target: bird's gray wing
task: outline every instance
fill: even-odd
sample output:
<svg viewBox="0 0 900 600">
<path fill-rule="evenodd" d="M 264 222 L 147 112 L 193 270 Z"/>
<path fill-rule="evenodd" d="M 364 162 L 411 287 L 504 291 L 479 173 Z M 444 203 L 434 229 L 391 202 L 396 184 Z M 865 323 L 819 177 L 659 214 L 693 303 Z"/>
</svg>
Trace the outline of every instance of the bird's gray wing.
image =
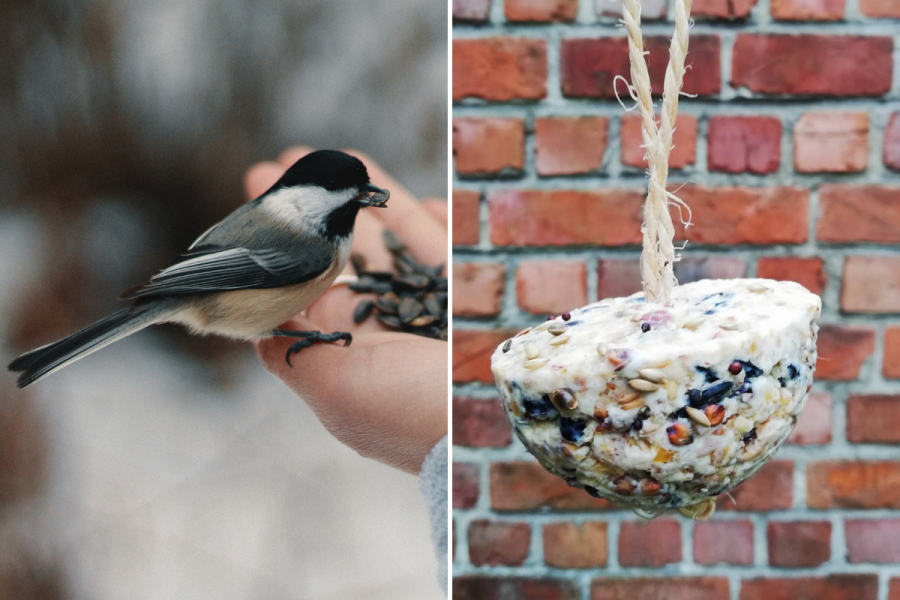
<svg viewBox="0 0 900 600">
<path fill-rule="evenodd" d="M 221 248 L 206 245 L 186 254 L 176 262 L 143 284 L 127 290 L 120 295 L 121 299 L 206 293 L 255 288 L 273 288 L 302 283 L 320 275 L 332 266 L 333 254 L 325 245 L 307 247 L 302 255 L 288 253 L 271 249 Z"/>
</svg>

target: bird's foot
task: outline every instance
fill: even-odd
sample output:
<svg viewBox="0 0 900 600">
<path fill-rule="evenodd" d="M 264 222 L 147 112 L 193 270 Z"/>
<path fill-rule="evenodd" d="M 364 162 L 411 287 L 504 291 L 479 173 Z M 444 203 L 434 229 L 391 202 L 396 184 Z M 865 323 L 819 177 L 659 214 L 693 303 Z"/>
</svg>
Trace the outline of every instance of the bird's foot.
<svg viewBox="0 0 900 600">
<path fill-rule="evenodd" d="M 310 346 L 315 343 L 329 343 L 344 340 L 344 347 L 349 346 L 352 340 L 351 334 L 347 332 L 340 332 L 326 333 L 315 331 L 279 330 L 273 330 L 273 336 L 302 338 L 289 347 L 286 354 L 286 363 L 291 366 L 291 355 L 297 353 L 302 349 Z"/>
</svg>

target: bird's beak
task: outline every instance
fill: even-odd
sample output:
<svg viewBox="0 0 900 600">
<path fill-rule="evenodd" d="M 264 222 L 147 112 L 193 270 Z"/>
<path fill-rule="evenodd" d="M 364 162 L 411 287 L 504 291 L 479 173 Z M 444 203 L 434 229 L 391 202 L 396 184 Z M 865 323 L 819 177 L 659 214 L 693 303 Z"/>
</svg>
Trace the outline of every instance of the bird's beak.
<svg viewBox="0 0 900 600">
<path fill-rule="evenodd" d="M 389 191 L 382 189 L 368 183 L 361 191 L 361 192 L 355 199 L 355 201 L 364 206 L 375 207 L 385 207 L 390 196 Z"/>
</svg>

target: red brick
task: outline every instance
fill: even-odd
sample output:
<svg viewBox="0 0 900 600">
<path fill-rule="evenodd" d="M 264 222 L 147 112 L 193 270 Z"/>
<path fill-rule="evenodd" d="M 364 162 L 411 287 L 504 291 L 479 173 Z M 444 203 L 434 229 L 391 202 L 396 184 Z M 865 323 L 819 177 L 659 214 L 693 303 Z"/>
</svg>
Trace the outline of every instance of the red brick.
<svg viewBox="0 0 900 600">
<path fill-rule="evenodd" d="M 461 576 L 453 578 L 452 593 L 452 599 L 457 600 L 575 600 L 580 598 L 580 592 L 575 582 L 569 581 L 543 578 L 537 579 L 514 577 L 478 576 Z"/>
<path fill-rule="evenodd" d="M 827 521 L 801 521 L 797 522 L 769 522 L 767 531 L 769 564 L 776 567 L 790 568 L 815 567 L 829 560 L 830 556 L 831 534 L 831 523 Z"/>
<path fill-rule="evenodd" d="M 666 0 L 641 0 L 641 15 L 642 21 L 658 20 L 664 19 L 667 13 L 667 4 Z M 621 17 L 622 13 L 622 4 L 620 0 L 596 0 L 594 3 L 597 14 L 604 16 Z M 694 6 L 697 6 L 695 1 Z"/>
<path fill-rule="evenodd" d="M 845 524 L 845 534 L 847 549 L 847 560 L 851 563 L 876 563 L 880 564 L 900 562 L 900 519 L 846 519 Z"/>
<path fill-rule="evenodd" d="M 822 509 L 833 508 L 861 508 L 865 509 L 888 508 L 900 508 L 900 463 L 893 461 L 829 461 L 809 464 L 807 470 L 807 505 L 812 508 Z"/>
<path fill-rule="evenodd" d="M 693 555 L 695 563 L 703 565 L 714 565 L 720 563 L 738 565 L 753 565 L 753 523 L 748 520 L 713 520 L 711 521 L 699 521 L 694 524 Z"/>
<path fill-rule="evenodd" d="M 895 379 L 900 378 L 900 327 L 885 327 L 883 367 L 883 377 Z"/>
<path fill-rule="evenodd" d="M 695 163 L 697 130 L 697 118 L 691 115 L 680 115 L 677 119 L 676 128 L 673 134 L 673 147 L 669 157 L 669 168 L 674 169 L 680 169 Z M 638 115 L 626 115 L 622 117 L 620 134 L 621 142 L 621 160 L 623 164 L 633 167 L 646 168 L 645 151 L 643 147 L 641 119 Z"/>
<path fill-rule="evenodd" d="M 454 462 L 452 466 L 452 508 L 457 509 L 468 509 L 472 508 L 476 505 L 479 495 L 479 468 L 477 464 L 462 463 Z"/>
<path fill-rule="evenodd" d="M 567 568 L 581 568 L 604 567 L 607 563 L 607 526 L 605 522 L 587 522 L 580 524 L 576 524 L 568 522 L 547 523 L 543 527 L 544 559 L 547 565 L 552 567 Z"/>
<path fill-rule="evenodd" d="M 682 547 L 679 521 L 661 518 L 651 521 L 629 521 L 621 523 L 618 544 L 618 555 L 620 565 L 627 567 L 657 567 L 680 562 L 682 558 Z"/>
<path fill-rule="evenodd" d="M 504 171 L 521 171 L 524 166 L 524 124 L 521 119 L 509 118 L 458 118 L 453 120 L 453 152 L 457 174 L 465 175 L 488 174 Z"/>
<path fill-rule="evenodd" d="M 806 112 L 796 123 L 794 129 L 794 163 L 797 171 L 806 173 L 823 172 L 833 172 L 840 173 L 864 171 L 867 167 L 869 118 L 867 113 L 824 111 Z"/>
<path fill-rule="evenodd" d="M 602 300 L 606 298 L 624 297 L 640 291 L 642 287 L 639 259 L 599 259 L 598 264 L 598 299 Z"/>
<path fill-rule="evenodd" d="M 843 19 L 845 4 L 845 0 L 770 0 L 770 11 L 773 18 L 777 20 L 802 21 L 839 21 Z"/>
<path fill-rule="evenodd" d="M 521 309 L 534 314 L 558 314 L 587 304 L 586 264 L 582 260 L 528 260 L 520 263 L 516 273 L 516 281 L 518 304 Z"/>
<path fill-rule="evenodd" d="M 622 37 L 562 39 L 560 65 L 563 95 L 569 97 L 615 98 L 614 79 L 619 75 L 630 79 L 627 39 Z M 720 40 L 717 35 L 691 35 L 687 64 L 691 65 L 684 78 L 684 92 L 704 96 L 719 94 L 721 87 Z M 666 37 L 647 37 L 645 41 L 645 48 L 649 53 L 647 59 L 653 94 L 662 95 L 670 39 Z M 620 94 L 627 98 L 627 92 L 620 82 Z"/>
<path fill-rule="evenodd" d="M 756 4 L 758 0 L 695 0 L 692 5 L 691 16 L 699 18 L 732 19 L 743 19 L 749 16 L 752 9 Z"/>
<path fill-rule="evenodd" d="M 890 578 L 889 584 L 889 588 L 887 600 L 900 600 L 900 578 Z"/>
<path fill-rule="evenodd" d="M 505 268 L 502 264 L 494 263 L 455 263 L 452 268 L 453 295 L 452 300 L 453 316 L 476 317 L 493 316 L 500 312 L 504 288 Z"/>
<path fill-rule="evenodd" d="M 726 116 L 714 116 L 709 120 L 708 139 L 708 168 L 712 171 L 722 171 L 730 173 L 745 173 L 764 174 L 776 172 L 779 168 L 781 139 L 781 123 L 778 118 L 770 117 Z"/>
<path fill-rule="evenodd" d="M 871 185 L 845 185 L 834 184 L 820 186 L 820 202 L 821 212 L 817 225 L 817 237 L 820 241 L 835 242 L 861 242 L 894 243 L 900 242 L 900 188 Z"/>
<path fill-rule="evenodd" d="M 847 400 L 847 439 L 854 443 L 900 443 L 900 396 L 884 395 L 851 395 Z"/>
<path fill-rule="evenodd" d="M 894 0 L 860 0 L 860 9 L 863 14 L 869 17 L 878 18 L 892 18 L 896 19 L 900 18 L 900 5 Z"/>
<path fill-rule="evenodd" d="M 629 190 L 605 190 L 593 192 L 570 191 L 504 190 L 488 194 L 491 241 L 495 246 L 559 246 L 573 244 L 615 246 L 640 243 L 643 199 L 641 192 Z"/>
<path fill-rule="evenodd" d="M 862 366 L 874 352 L 875 332 L 872 328 L 861 326 L 829 325 L 821 325 L 819 330 L 817 343 L 818 359 L 816 367 L 815 378 L 821 380 L 830 380 L 849 381 L 857 379 Z"/>
<path fill-rule="evenodd" d="M 745 87 L 755 93 L 845 96 L 875 96 L 887 93 L 891 88 L 893 43 L 890 37 L 860 36 L 739 34 L 733 47 L 732 86 Z"/>
<path fill-rule="evenodd" d="M 849 256 L 845 258 L 841 294 L 841 307 L 844 311 L 853 312 L 894 313 L 900 311 L 900 258 L 884 256 Z"/>
<path fill-rule="evenodd" d="M 826 392 L 813 390 L 810 395 L 807 404 L 800 417 L 797 424 L 787 440 L 786 444 L 803 445 L 821 445 L 830 443 L 832 438 L 831 419 L 831 395 Z"/>
<path fill-rule="evenodd" d="M 528 523 L 522 522 L 500 522 L 485 520 L 475 520 L 470 523 L 468 528 L 469 558 L 472 564 L 478 566 L 486 565 L 495 566 L 499 565 L 518 566 L 524 562 L 528 555 L 531 533 Z"/>
<path fill-rule="evenodd" d="M 454 21 L 460 21 L 483 22 L 488 20 L 490 5 L 490 0 L 452 0 L 452 13 Z"/>
<path fill-rule="evenodd" d="M 743 278 L 746 273 L 746 262 L 742 259 L 723 256 L 709 256 L 705 257 L 698 257 L 684 258 L 674 264 L 674 272 L 680 284 L 689 283 L 706 279 L 722 279 Z"/>
<path fill-rule="evenodd" d="M 512 440 L 511 428 L 498 398 L 487 400 L 470 398 L 454 397 L 452 409 L 453 429 L 453 445 L 458 446 L 483 447 L 505 447 L 510 445 Z"/>
<path fill-rule="evenodd" d="M 505 0 L 505 10 L 506 18 L 511 21 L 542 22 L 548 22 L 561 21 L 565 22 L 574 20 L 578 7 L 578 0 Z"/>
<path fill-rule="evenodd" d="M 764 466 L 753 476 L 730 491 L 729 495 L 720 495 L 717 501 L 717 510 L 758 511 L 785 510 L 792 507 L 793 501 L 793 462 L 784 460 L 773 460 Z"/>
<path fill-rule="evenodd" d="M 465 382 L 476 381 L 486 383 L 493 383 L 493 378 L 490 366 L 490 358 L 499 344 L 516 334 L 516 330 L 466 330 L 454 329 L 452 349 L 453 357 L 453 369 L 452 378 L 454 382 Z"/>
<path fill-rule="evenodd" d="M 895 170 L 900 170 L 900 113 L 893 113 L 890 118 L 884 132 L 883 143 L 883 161 L 888 168 Z"/>
<path fill-rule="evenodd" d="M 571 487 L 562 479 L 551 474 L 536 463 L 528 462 L 495 462 L 490 465 L 490 483 L 491 505 L 494 510 L 503 511 L 530 511 L 545 507 L 561 510 L 578 510 L 610 508 L 611 504 L 606 500 L 595 498 L 580 488 Z"/>
<path fill-rule="evenodd" d="M 781 578 L 765 578 L 745 580 L 741 583 L 740 600 L 876 600 L 878 592 L 878 575 L 841 574 L 824 577 Z"/>
<path fill-rule="evenodd" d="M 538 173 L 545 176 L 583 174 L 601 169 L 607 144 L 608 126 L 608 119 L 601 117 L 548 117 L 535 119 L 535 167 Z"/>
<path fill-rule="evenodd" d="M 709 188 L 692 185 L 670 188 L 691 207 L 694 222 L 687 231 L 687 239 L 695 244 L 797 244 L 805 242 L 808 237 L 808 207 L 809 193 L 807 189 L 789 187 L 757 188 L 726 187 Z M 677 212 L 672 208 L 677 240 L 685 239 L 684 229 L 677 221 Z"/>
<path fill-rule="evenodd" d="M 453 190 L 452 199 L 452 226 L 452 245 L 473 245 L 479 242 L 479 214 L 480 194 L 476 192 L 460 190 Z"/>
<path fill-rule="evenodd" d="M 589 600 L 726 600 L 730 599 L 728 579 L 721 577 L 658 577 L 641 578 L 613 579 L 605 578 L 592 580 Z"/>
<path fill-rule="evenodd" d="M 507 101 L 515 99 L 536 100 L 546 97 L 547 60 L 545 40 L 500 37 L 487 39 L 458 39 L 453 41 L 452 56 L 453 64 L 452 75 L 453 101 L 468 97 L 475 97 L 493 101 Z"/>
<path fill-rule="evenodd" d="M 825 272 L 823 259 L 816 257 L 807 258 L 799 257 L 760 257 L 757 266 L 757 277 L 782 281 L 794 281 L 801 284 L 813 293 L 821 295 L 827 284 L 827 273 Z"/>
</svg>

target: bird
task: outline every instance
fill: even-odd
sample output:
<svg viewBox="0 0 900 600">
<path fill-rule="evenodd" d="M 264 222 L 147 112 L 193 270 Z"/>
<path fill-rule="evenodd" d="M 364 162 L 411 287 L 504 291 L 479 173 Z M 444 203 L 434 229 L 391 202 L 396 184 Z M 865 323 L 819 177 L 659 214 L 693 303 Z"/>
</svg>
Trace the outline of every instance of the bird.
<svg viewBox="0 0 900 600">
<path fill-rule="evenodd" d="M 20 373 L 16 384 L 21 390 L 67 365 L 150 325 L 161 323 L 180 323 L 196 334 L 215 334 L 238 340 L 256 340 L 273 336 L 297 338 L 284 357 L 290 366 L 292 354 L 317 342 L 352 342 L 349 332 L 332 332 L 282 330 L 277 327 L 310 306 L 332 284 L 345 267 L 350 256 L 356 215 L 364 207 L 385 207 L 391 193 L 371 184 L 365 165 L 358 158 L 336 150 L 317 150 L 299 159 L 262 195 L 243 205 L 202 234 L 181 256 L 146 282 L 124 291 L 118 299 L 132 301 L 130 307 L 115 313 L 63 339 L 21 355 L 7 366 L 10 371 Z"/>
</svg>

